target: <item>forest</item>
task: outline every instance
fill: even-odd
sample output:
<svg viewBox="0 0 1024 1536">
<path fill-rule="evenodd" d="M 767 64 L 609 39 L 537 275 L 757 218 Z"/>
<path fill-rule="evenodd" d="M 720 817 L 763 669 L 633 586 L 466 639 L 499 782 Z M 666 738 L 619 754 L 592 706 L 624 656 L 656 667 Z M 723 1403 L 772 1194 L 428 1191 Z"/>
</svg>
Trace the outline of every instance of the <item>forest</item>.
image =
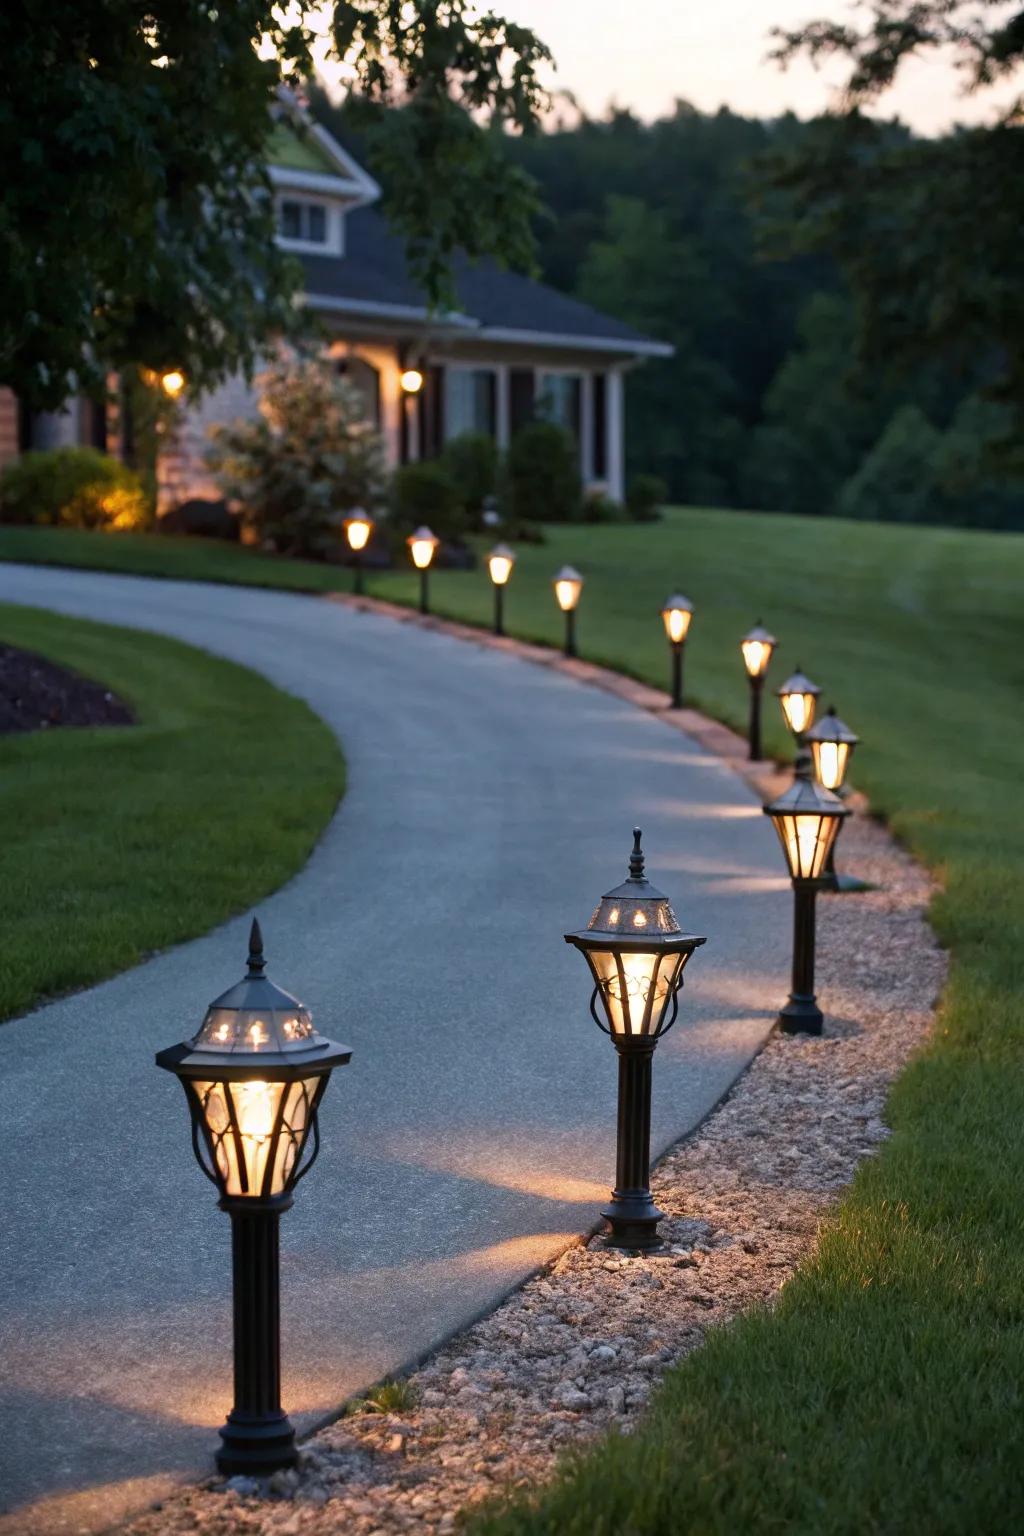
<svg viewBox="0 0 1024 1536">
<path fill-rule="evenodd" d="M 1014 451 L 1019 423 L 992 387 L 1000 375 L 999 359 L 955 356 L 937 363 L 934 347 L 920 364 L 896 370 L 862 355 L 854 296 L 830 250 L 800 251 L 801 207 L 786 189 L 788 162 L 806 155 L 824 125 L 787 116 L 766 122 L 723 109 L 709 116 L 680 101 L 671 115 L 648 123 L 621 109 L 596 119 L 579 116 L 534 135 L 507 139 L 507 152 L 536 185 L 536 263 L 542 279 L 675 346 L 673 359 L 645 363 L 627 382 L 628 469 L 662 476 L 674 502 L 870 519 L 1024 529 L 1024 485 Z M 360 137 L 350 115 L 318 97 L 313 108 L 344 139 Z M 914 150 L 914 139 L 899 123 L 876 129 L 881 144 Z M 884 208 L 865 213 L 864 250 L 868 253 Z"/>
</svg>

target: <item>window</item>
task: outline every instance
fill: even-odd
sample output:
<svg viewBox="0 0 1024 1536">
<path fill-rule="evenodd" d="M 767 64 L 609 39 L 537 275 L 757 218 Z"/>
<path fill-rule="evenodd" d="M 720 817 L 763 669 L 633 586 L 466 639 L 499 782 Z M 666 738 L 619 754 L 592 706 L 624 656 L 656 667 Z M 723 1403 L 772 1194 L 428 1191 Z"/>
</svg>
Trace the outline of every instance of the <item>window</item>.
<svg viewBox="0 0 1024 1536">
<path fill-rule="evenodd" d="M 337 373 L 351 383 L 359 395 L 363 403 L 366 421 L 376 427 L 380 426 L 380 387 L 378 370 L 366 360 L 355 353 L 336 360 L 335 366 Z"/>
<path fill-rule="evenodd" d="M 281 239 L 319 245 L 327 245 L 327 208 L 320 203 L 287 198 L 280 201 L 278 207 L 278 231 Z"/>
<path fill-rule="evenodd" d="M 578 440 L 580 436 L 581 408 L 581 376 L 577 374 L 561 373 L 545 373 L 538 376 L 537 414 L 544 419 L 563 426 Z"/>
<path fill-rule="evenodd" d="M 494 371 L 490 369 L 451 368 L 447 369 L 446 436 L 450 439 L 468 432 L 485 433 L 493 437 L 496 432 L 496 383 Z"/>
</svg>

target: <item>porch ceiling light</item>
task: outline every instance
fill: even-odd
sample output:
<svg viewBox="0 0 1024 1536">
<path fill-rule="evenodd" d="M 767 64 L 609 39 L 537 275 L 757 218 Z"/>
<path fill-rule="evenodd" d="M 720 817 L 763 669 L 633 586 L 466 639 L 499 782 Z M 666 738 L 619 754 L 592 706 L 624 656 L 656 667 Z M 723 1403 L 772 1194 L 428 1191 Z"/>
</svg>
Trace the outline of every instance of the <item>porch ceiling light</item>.
<svg viewBox="0 0 1024 1536">
<path fill-rule="evenodd" d="M 403 370 L 400 376 L 400 384 L 403 391 L 406 395 L 419 393 L 423 387 L 424 375 L 419 369 L 411 367 Z"/>
</svg>

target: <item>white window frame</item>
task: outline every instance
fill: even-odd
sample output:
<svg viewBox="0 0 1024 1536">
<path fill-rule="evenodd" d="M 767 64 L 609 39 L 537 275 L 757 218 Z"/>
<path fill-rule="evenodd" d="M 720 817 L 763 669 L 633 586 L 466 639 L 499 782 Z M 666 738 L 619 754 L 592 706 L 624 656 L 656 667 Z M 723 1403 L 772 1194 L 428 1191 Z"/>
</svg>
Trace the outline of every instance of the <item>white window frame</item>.
<svg viewBox="0 0 1024 1536">
<path fill-rule="evenodd" d="M 274 206 L 277 244 L 284 250 L 313 254 L 344 255 L 344 212 L 340 203 L 336 200 L 285 187 L 278 187 L 275 192 Z M 315 206 L 324 209 L 326 237 L 323 242 L 285 236 L 280 229 L 282 205 L 287 202 L 306 207 Z"/>
<path fill-rule="evenodd" d="M 494 380 L 494 419 L 491 434 L 495 443 L 501 446 L 501 398 L 502 394 L 500 372 L 502 365 L 484 362 L 454 363 L 445 364 L 444 437 L 446 443 L 463 433 L 451 431 L 452 380 L 455 374 L 490 373 Z M 476 426 L 462 430 L 475 432 L 485 430 Z"/>
</svg>

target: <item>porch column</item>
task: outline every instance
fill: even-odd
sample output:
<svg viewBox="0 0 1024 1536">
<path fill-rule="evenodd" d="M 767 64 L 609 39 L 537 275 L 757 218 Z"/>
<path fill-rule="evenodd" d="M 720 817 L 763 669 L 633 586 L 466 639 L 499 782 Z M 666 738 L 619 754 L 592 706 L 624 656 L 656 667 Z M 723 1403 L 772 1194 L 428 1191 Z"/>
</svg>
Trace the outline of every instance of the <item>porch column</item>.
<svg viewBox="0 0 1024 1536">
<path fill-rule="evenodd" d="M 624 416 L 623 373 L 621 369 L 609 369 L 606 376 L 606 404 L 605 413 L 606 447 L 605 459 L 608 493 L 611 498 L 620 501 L 624 498 Z"/>
<path fill-rule="evenodd" d="M 511 410 L 510 405 L 510 389 L 509 368 L 507 364 L 498 364 L 495 370 L 495 429 L 496 444 L 500 453 L 507 450 L 511 434 L 510 425 Z"/>
<path fill-rule="evenodd" d="M 580 458 L 582 479 L 585 487 L 593 483 L 594 479 L 594 435 L 597 428 L 594 415 L 594 399 L 593 374 L 589 371 L 584 371 L 581 377 L 580 404 Z"/>
</svg>

